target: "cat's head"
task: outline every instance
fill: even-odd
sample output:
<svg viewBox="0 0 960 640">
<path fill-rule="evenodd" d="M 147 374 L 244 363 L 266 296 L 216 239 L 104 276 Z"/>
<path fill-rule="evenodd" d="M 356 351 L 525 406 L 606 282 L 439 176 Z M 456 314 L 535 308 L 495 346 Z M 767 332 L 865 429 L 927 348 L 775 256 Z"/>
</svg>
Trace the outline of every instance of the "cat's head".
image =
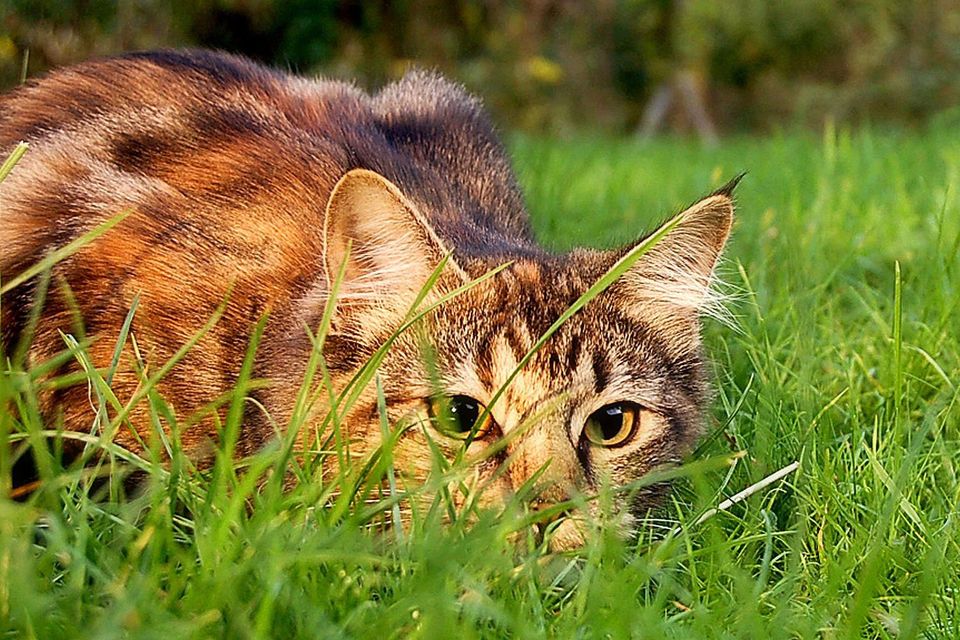
<svg viewBox="0 0 960 640">
<path fill-rule="evenodd" d="M 710 286 L 714 267 L 729 234 L 733 216 L 732 187 L 718 191 L 677 215 L 670 230 L 607 288 L 570 317 L 530 356 L 541 335 L 590 287 L 635 252 L 578 250 L 566 255 L 522 252 L 522 257 L 453 254 L 420 211 L 398 188 L 376 173 L 356 169 L 340 180 L 328 204 L 325 258 L 330 285 L 342 274 L 326 355 L 335 379 L 346 380 L 356 368 L 358 354 L 367 355 L 394 335 L 433 276 L 437 282 L 420 303 L 421 310 L 460 290 L 396 337 L 379 369 L 389 422 L 402 430 L 391 455 L 401 482 L 421 482 L 437 470 L 436 454 L 452 459 L 466 447 L 466 458 L 477 458 L 456 494 L 459 501 L 497 507 L 522 494 L 524 503 L 539 510 L 580 497 L 588 512 L 596 509 L 589 500 L 605 482 L 614 488 L 630 486 L 651 470 L 681 460 L 701 431 L 709 395 L 700 340 L 700 318 L 715 302 Z M 356 449 L 371 451 L 379 445 L 383 434 L 374 384 L 369 386 L 343 420 Z M 652 503 L 658 488 L 616 493 L 616 510 L 625 528 Z M 570 517 L 553 528 L 552 547 L 563 550 L 583 543 L 576 507 Z M 507 260 L 512 260 L 497 273 L 468 286 Z"/>
</svg>

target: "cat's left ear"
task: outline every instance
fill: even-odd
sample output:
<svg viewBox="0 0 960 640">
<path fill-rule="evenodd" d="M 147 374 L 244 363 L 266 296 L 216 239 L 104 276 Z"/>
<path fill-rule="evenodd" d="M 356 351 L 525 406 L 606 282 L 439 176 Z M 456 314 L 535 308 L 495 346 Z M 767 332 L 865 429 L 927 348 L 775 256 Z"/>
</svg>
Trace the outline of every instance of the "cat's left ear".
<svg viewBox="0 0 960 640">
<path fill-rule="evenodd" d="M 390 181 L 378 173 L 363 169 L 354 169 L 345 174 L 336 184 L 328 201 L 324 223 L 324 264 L 327 277 L 328 290 L 341 270 L 345 273 L 340 286 L 341 298 L 353 305 L 378 306 L 381 315 L 391 308 L 399 309 L 413 302 L 436 268 L 446 259 L 441 282 L 452 280 L 458 284 L 468 278 L 450 256 L 450 252 L 415 205 Z"/>
<path fill-rule="evenodd" d="M 711 305 L 716 301 L 711 289 L 715 267 L 730 234 L 734 216 L 733 190 L 740 178 L 738 178 L 687 208 L 675 217 L 675 226 L 624 275 L 619 284 L 621 292 L 630 298 L 633 306 L 642 308 L 648 305 L 671 314 L 690 312 L 697 314 L 712 314 Z"/>
</svg>

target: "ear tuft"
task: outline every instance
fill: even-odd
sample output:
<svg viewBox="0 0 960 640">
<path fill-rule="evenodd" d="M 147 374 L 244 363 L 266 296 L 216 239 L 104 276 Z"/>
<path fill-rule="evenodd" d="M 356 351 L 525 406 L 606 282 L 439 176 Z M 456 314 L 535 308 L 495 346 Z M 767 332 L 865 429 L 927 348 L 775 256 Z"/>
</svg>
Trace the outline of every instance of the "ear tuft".
<svg viewBox="0 0 960 640">
<path fill-rule="evenodd" d="M 743 178 L 748 174 L 745 170 L 717 189 L 709 195 L 720 195 L 732 198 L 735 190 Z"/>
</svg>

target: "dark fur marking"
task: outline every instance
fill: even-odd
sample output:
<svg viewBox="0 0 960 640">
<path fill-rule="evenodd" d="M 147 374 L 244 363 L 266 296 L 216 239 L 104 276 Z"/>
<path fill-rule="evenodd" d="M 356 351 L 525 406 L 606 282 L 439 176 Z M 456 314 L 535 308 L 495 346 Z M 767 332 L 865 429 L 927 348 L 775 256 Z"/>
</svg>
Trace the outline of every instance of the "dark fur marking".
<svg viewBox="0 0 960 640">
<path fill-rule="evenodd" d="M 569 346 L 566 352 L 567 358 L 566 367 L 568 371 L 574 371 L 577 367 L 579 363 L 583 346 L 583 341 L 579 333 L 570 336 Z"/>
<path fill-rule="evenodd" d="M 205 105 L 189 109 L 188 118 L 191 129 L 201 132 L 210 144 L 221 144 L 241 137 L 250 138 L 266 135 L 267 131 L 262 121 L 255 115 L 239 108 L 221 108 L 213 109 Z"/>
<path fill-rule="evenodd" d="M 119 59 L 133 61 L 146 60 L 165 68 L 179 72 L 190 72 L 204 75 L 206 79 L 224 87 L 228 87 L 251 83 L 263 85 L 273 77 L 274 73 L 243 58 L 205 50 L 191 50 L 166 50 L 128 53 L 119 57 Z"/>
<path fill-rule="evenodd" d="M 606 387 L 609 382 L 611 371 L 611 365 L 606 356 L 606 353 L 602 350 L 595 350 L 592 354 L 592 366 L 594 377 L 594 388 L 596 393 L 600 393 Z"/>
<path fill-rule="evenodd" d="M 596 479 L 590 455 L 590 449 L 591 445 L 586 437 L 581 437 L 579 442 L 575 447 L 577 458 L 583 470 L 585 477 L 592 487 L 596 485 Z"/>
<path fill-rule="evenodd" d="M 117 167 L 128 172 L 149 175 L 153 173 L 154 165 L 158 163 L 165 164 L 169 162 L 171 157 L 183 151 L 179 148 L 178 139 L 173 135 L 150 132 L 151 133 L 123 134 L 114 139 L 109 146 L 109 151 L 113 160 Z"/>
</svg>

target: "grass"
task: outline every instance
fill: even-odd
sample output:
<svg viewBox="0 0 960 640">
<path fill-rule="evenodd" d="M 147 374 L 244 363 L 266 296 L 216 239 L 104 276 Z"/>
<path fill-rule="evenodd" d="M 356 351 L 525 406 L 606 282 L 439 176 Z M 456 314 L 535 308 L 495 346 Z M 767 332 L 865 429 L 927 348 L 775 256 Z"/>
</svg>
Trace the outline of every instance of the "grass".
<svg viewBox="0 0 960 640">
<path fill-rule="evenodd" d="M 960 481 L 960 341 L 956 318 L 960 312 L 960 136 L 945 126 L 914 132 L 870 131 L 734 139 L 711 151 L 687 141 L 630 142 L 586 139 L 558 142 L 521 138 L 512 145 L 538 233 L 550 247 L 624 242 L 743 169 L 750 172 L 738 191 L 739 215 L 723 276 L 737 296 L 738 332 L 710 323 L 705 338 L 714 362 L 717 396 L 707 435 L 669 503 L 633 541 L 622 542 L 601 529 L 578 556 L 552 557 L 530 541 L 517 552 L 511 540 L 525 521 L 521 509 L 496 520 L 484 513 L 440 526 L 445 506 L 420 514 L 400 536 L 382 527 L 396 500 L 376 491 L 389 472 L 389 448 L 363 473 L 343 475 L 331 483 L 306 482 L 285 493 L 277 481 L 258 486 L 233 468 L 226 450 L 214 471 L 197 474 L 169 441 L 173 464 L 131 459 L 150 475 L 145 494 L 128 500 L 92 499 L 89 478 L 51 462 L 50 477 L 60 481 L 21 504 L 9 500 L 0 474 L 0 638 L 523 637 L 955 638 L 960 634 Z M 0 382 L 0 431 L 0 473 L 10 467 L 4 440 L 35 436 L 42 428 L 32 407 L 36 377 L 10 372 Z M 290 469 L 308 479 L 311 470 L 278 447 L 245 462 L 256 469 Z M 711 508 L 796 461 L 798 470 L 707 518 Z M 143 396 L 158 416 L 167 410 L 162 399 L 147 391 Z M 109 404 L 109 386 L 96 386 Z"/>
</svg>

